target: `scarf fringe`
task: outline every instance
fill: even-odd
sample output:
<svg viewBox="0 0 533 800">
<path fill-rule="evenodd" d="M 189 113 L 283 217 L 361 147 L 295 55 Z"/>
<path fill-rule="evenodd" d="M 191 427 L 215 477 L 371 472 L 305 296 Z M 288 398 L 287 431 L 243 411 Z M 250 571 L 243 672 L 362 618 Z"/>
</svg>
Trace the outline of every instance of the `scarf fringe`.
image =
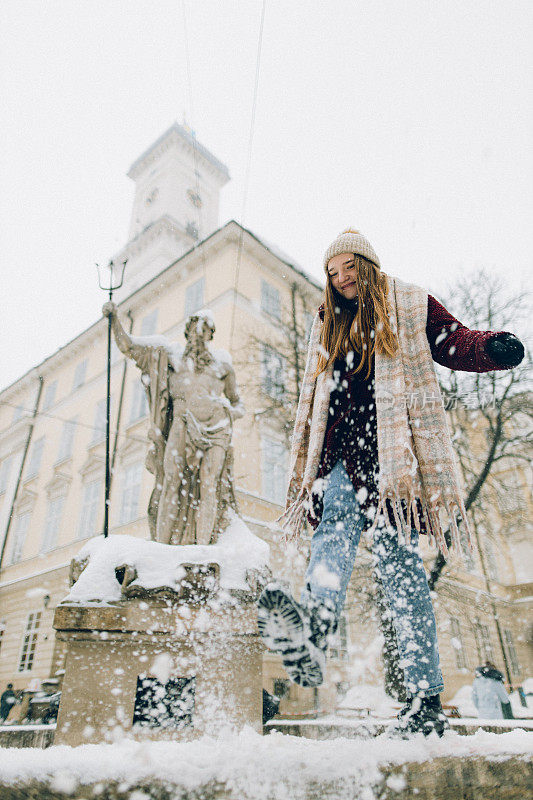
<svg viewBox="0 0 533 800">
<path fill-rule="evenodd" d="M 446 500 L 440 497 L 428 502 L 424 499 L 422 490 L 417 491 L 413 482 L 405 480 L 398 486 L 380 489 L 380 499 L 373 524 L 370 529 L 370 535 L 375 532 L 381 515 L 387 516 L 387 501 L 391 505 L 398 536 L 403 535 L 406 543 L 410 544 L 411 534 L 413 526 L 420 534 L 419 502 L 422 509 L 422 513 L 430 545 L 436 546 L 445 558 L 449 557 L 450 549 L 463 554 L 465 542 L 461 540 L 459 525 L 462 525 L 466 535 L 466 543 L 471 553 L 475 549 L 463 501 L 457 496 Z M 440 512 L 446 511 L 451 535 L 451 545 L 449 549 L 446 543 L 445 531 L 442 526 Z"/>
<path fill-rule="evenodd" d="M 303 487 L 292 504 L 286 510 L 276 521 L 280 526 L 283 532 L 283 542 L 291 542 L 298 538 L 301 532 L 304 523 L 306 512 L 305 504 L 309 494 L 309 488 Z"/>
</svg>

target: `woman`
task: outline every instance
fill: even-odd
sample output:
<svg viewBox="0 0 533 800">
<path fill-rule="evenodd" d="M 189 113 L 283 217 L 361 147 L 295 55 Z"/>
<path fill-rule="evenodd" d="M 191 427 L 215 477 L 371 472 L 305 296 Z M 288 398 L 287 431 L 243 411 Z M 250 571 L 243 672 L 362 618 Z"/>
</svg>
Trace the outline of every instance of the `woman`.
<svg viewBox="0 0 533 800">
<path fill-rule="evenodd" d="M 514 367 L 523 359 L 523 346 L 513 334 L 469 331 L 422 289 L 385 275 L 370 243 L 360 232 L 348 229 L 331 244 L 323 257 L 326 276 L 325 299 L 314 319 L 292 441 L 290 477 L 286 512 L 279 520 L 288 539 L 299 537 L 306 514 L 315 530 L 300 604 L 278 583 L 267 585 L 259 600 L 258 627 L 267 647 L 281 656 L 290 679 L 303 686 L 318 686 L 323 682 L 328 635 L 335 631 L 344 602 L 361 532 L 367 527 L 373 535 L 373 556 L 392 614 L 409 700 L 399 717 L 406 732 L 443 732 L 445 723 L 440 702 L 442 683 L 434 614 L 423 564 L 417 548 L 418 533 L 425 532 L 446 555 L 445 528 L 450 527 L 453 545 L 460 546 L 459 521 L 470 546 L 470 536 L 448 427 L 432 361 L 453 369 L 480 372 Z"/>
</svg>

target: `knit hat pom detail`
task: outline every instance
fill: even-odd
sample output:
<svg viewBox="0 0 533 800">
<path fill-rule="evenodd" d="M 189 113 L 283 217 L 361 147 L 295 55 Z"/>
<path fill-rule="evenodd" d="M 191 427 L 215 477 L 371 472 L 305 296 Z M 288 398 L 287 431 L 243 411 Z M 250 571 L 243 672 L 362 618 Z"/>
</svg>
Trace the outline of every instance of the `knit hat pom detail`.
<svg viewBox="0 0 533 800">
<path fill-rule="evenodd" d="M 342 253 L 353 253 L 362 256 L 370 261 L 380 270 L 381 266 L 378 258 L 370 243 L 360 231 L 352 228 L 347 228 L 342 232 L 328 248 L 325 253 L 323 263 L 326 271 L 328 263 L 331 258 Z"/>
</svg>

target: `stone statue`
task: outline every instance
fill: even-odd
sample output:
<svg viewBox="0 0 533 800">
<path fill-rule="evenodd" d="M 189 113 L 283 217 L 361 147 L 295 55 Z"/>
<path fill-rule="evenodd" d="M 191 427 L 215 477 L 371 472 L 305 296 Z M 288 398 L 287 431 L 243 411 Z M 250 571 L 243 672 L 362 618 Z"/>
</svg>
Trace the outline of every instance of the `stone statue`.
<svg viewBox="0 0 533 800">
<path fill-rule="evenodd" d="M 112 328 L 117 345 L 123 354 L 134 361 L 142 374 L 141 378 L 147 394 L 150 412 L 149 450 L 145 461 L 147 469 L 155 475 L 155 485 L 149 502 L 148 515 L 151 538 L 166 544 L 212 544 L 228 524 L 228 509 L 236 510 L 233 480 L 233 450 L 231 445 L 233 421 L 243 415 L 244 409 L 240 400 L 230 356 L 224 351 L 211 350 L 208 343 L 213 337 L 215 326 L 208 311 L 197 312 L 187 319 L 185 327 L 185 350 L 161 336 L 131 337 L 121 325 L 115 304 L 108 301 L 103 308 L 103 315 L 111 318 Z"/>
</svg>

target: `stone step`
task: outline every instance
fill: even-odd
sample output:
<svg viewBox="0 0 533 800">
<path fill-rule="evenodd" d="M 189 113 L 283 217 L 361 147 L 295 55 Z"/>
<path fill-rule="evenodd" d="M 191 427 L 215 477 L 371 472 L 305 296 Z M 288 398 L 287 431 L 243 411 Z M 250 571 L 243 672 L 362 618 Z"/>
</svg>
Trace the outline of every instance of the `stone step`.
<svg viewBox="0 0 533 800">
<path fill-rule="evenodd" d="M 339 738 L 353 739 L 358 738 L 371 738 L 381 735 L 394 721 L 393 719 L 385 720 L 364 718 L 332 718 L 324 717 L 317 719 L 276 719 L 269 722 L 264 729 L 265 733 L 276 731 L 284 734 L 316 740 L 323 740 Z M 533 719 L 496 720 L 478 721 L 473 719 L 449 718 L 451 729 L 461 735 L 472 735 L 481 730 L 499 734 L 506 733 L 513 730 L 520 729 L 533 732 Z"/>
</svg>

